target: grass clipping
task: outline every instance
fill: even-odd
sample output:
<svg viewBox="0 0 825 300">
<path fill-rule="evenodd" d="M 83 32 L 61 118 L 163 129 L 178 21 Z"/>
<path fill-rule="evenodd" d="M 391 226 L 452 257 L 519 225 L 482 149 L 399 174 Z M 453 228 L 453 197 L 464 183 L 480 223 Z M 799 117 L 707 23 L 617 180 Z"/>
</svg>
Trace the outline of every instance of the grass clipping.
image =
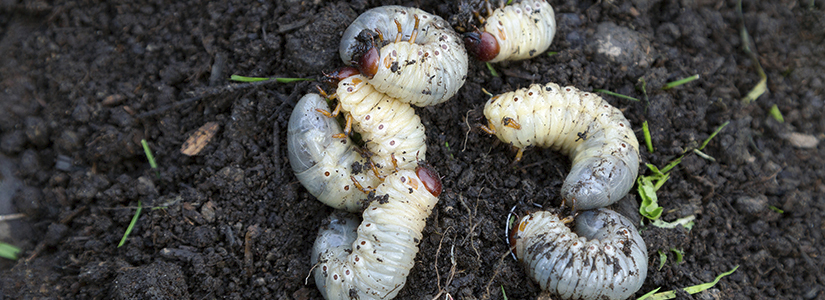
<svg viewBox="0 0 825 300">
<path fill-rule="evenodd" d="M 767 91 L 767 76 L 759 62 L 758 57 L 752 50 L 750 46 L 751 42 L 750 36 L 745 26 L 743 13 L 742 10 L 742 1 L 739 0 L 737 4 L 736 11 L 740 21 L 740 35 L 745 53 L 749 56 L 756 66 L 756 70 L 760 78 L 760 80 L 754 88 L 741 100 L 744 105 L 748 105 L 754 101 Z"/>
<path fill-rule="evenodd" d="M 714 281 L 707 283 L 697 285 L 684 288 L 683 290 L 690 294 L 695 294 L 708 289 L 716 285 L 722 277 L 726 276 L 731 274 L 737 270 L 739 266 L 737 265 L 732 269 L 717 276 Z M 659 293 L 655 293 L 661 288 L 658 288 L 636 299 L 638 300 L 643 300 L 647 299 L 652 300 L 673 299 L 676 298 L 676 293 L 674 290 Z"/>
</svg>

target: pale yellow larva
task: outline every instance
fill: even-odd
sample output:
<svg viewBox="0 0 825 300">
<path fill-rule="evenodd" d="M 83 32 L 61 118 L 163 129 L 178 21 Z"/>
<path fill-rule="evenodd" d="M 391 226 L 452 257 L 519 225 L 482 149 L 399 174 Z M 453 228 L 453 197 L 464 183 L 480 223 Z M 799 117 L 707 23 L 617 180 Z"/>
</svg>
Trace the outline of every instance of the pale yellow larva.
<svg viewBox="0 0 825 300">
<path fill-rule="evenodd" d="M 486 103 L 484 113 L 488 120 L 490 131 L 500 139 L 520 149 L 517 159 L 520 159 L 523 149 L 533 146 L 553 149 L 571 157 L 572 163 L 571 171 L 562 185 L 562 196 L 566 204 L 574 209 L 583 210 L 607 206 L 623 198 L 633 185 L 638 174 L 640 156 L 638 141 L 623 113 L 593 93 L 583 92 L 573 87 L 560 87 L 556 83 L 534 84 L 529 87 L 495 96 Z"/>
<path fill-rule="evenodd" d="M 441 103 L 451 98 L 465 82 L 468 68 L 468 57 L 461 38 L 444 19 L 416 8 L 391 5 L 372 8 L 361 15 L 346 29 L 339 46 L 339 53 L 345 64 L 354 64 L 377 90 L 392 97 L 416 106 L 427 106 Z"/>
<path fill-rule="evenodd" d="M 507 60 L 521 60 L 531 58 L 545 52 L 552 42 L 556 29 L 554 11 L 551 5 L 544 0 L 525 0 L 497 9 L 487 18 L 480 31 L 466 33 L 464 39 L 469 52 L 482 61 L 497 62 Z"/>
<path fill-rule="evenodd" d="M 381 176 L 386 176 L 396 168 L 407 169 L 415 168 L 419 161 L 426 160 L 426 140 L 425 129 L 419 117 L 410 105 L 378 91 L 361 75 L 356 75 L 345 78 L 338 83 L 336 94 L 342 110 L 351 116 L 353 130 L 360 133 L 367 149 L 372 155 L 372 162 L 379 166 Z"/>
<path fill-rule="evenodd" d="M 363 201 L 368 197 L 353 184 L 352 176 L 364 187 L 374 187 L 380 182 L 368 168 L 369 161 L 361 155 L 349 137 L 343 139 L 332 136 L 343 132 L 336 120 L 322 115 L 317 109 L 328 110 L 328 106 L 325 100 L 317 94 L 307 94 L 298 101 L 289 120 L 287 141 L 289 161 L 297 178 L 310 193 L 320 201 L 335 208 L 355 212 L 361 211 L 367 204 Z"/>
<path fill-rule="evenodd" d="M 375 190 L 377 197 L 362 214 L 363 221 L 359 223 L 356 217 L 333 212 L 330 224 L 321 230 L 314 244 L 311 263 L 315 266 L 313 274 L 317 286 L 326 300 L 348 299 L 393 299 L 406 283 L 406 279 L 414 264 L 414 260 L 426 221 L 436 203 L 441 192 L 441 184 L 438 174 L 428 167 L 419 167 L 414 170 L 401 170 L 388 176 Z"/>
</svg>

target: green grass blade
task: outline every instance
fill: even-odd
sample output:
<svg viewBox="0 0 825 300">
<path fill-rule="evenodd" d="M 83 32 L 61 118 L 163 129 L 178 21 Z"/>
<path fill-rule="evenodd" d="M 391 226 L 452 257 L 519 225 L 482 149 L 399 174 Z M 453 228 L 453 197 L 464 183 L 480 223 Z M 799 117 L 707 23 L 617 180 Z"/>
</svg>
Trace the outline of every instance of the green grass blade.
<svg viewBox="0 0 825 300">
<path fill-rule="evenodd" d="M 693 286 L 684 288 L 684 290 L 691 294 L 694 294 L 708 289 L 716 285 L 722 277 L 729 275 L 736 271 L 740 265 L 736 265 L 734 268 L 727 272 L 725 272 L 719 275 L 711 282 Z"/>
<path fill-rule="evenodd" d="M 487 62 L 486 65 L 492 76 L 497 77 L 499 77 L 499 74 L 497 72 L 489 62 Z"/>
<path fill-rule="evenodd" d="M 638 298 L 636 299 L 639 300 L 644 300 L 650 297 L 659 290 L 661 289 L 661 287 L 657 287 L 657 288 L 649 292 Z"/>
<path fill-rule="evenodd" d="M 138 205 L 137 210 L 133 217 L 124 234 L 120 242 L 117 247 L 121 247 L 125 242 L 129 234 L 130 234 L 134 227 L 137 221 L 142 210 L 142 205 L 141 201 L 138 201 Z"/>
<path fill-rule="evenodd" d="M 640 77 L 639 80 L 641 83 L 641 87 L 640 87 L 643 93 L 645 102 L 645 107 L 644 112 L 647 113 L 648 108 L 650 104 L 649 98 L 647 93 L 646 90 L 646 79 L 645 81 L 644 77 Z"/>
<path fill-rule="evenodd" d="M 698 150 L 702 151 L 705 147 L 710 141 L 713 138 L 725 127 L 731 122 L 729 121 L 727 121 L 721 125 L 704 141 L 701 146 Z"/>
<path fill-rule="evenodd" d="M 635 101 L 640 101 L 639 99 L 621 94 L 602 89 L 595 89 L 594 92 L 601 93 L 625 99 Z"/>
<path fill-rule="evenodd" d="M 682 79 L 668 83 L 662 88 L 662 90 L 666 90 L 695 80 L 699 79 L 699 75 L 695 73 L 695 75 Z"/>
<path fill-rule="evenodd" d="M 653 175 L 650 176 L 655 177 L 663 177 L 664 175 L 664 173 L 658 169 L 655 165 L 647 163 L 644 164 L 652 171 Z"/>
<path fill-rule="evenodd" d="M 650 132 L 648 125 L 648 121 L 644 121 L 642 129 L 643 129 L 645 143 L 647 148 L 650 153 L 654 153 L 654 149 L 652 143 Z"/>
<path fill-rule="evenodd" d="M 229 79 L 233 81 L 244 82 L 258 82 L 265 81 L 274 80 L 279 83 L 288 83 L 300 81 L 313 81 L 313 78 L 280 78 L 258 77 L 250 77 L 232 74 Z"/>
<path fill-rule="evenodd" d="M 548 51 L 547 54 L 548 56 L 552 56 L 558 54 L 558 52 L 556 51 Z"/>
<path fill-rule="evenodd" d="M 289 83 L 303 81 L 312 81 L 315 79 L 311 78 L 275 78 L 276 82 L 281 83 Z"/>
<path fill-rule="evenodd" d="M 508 296 L 507 298 L 506 293 L 503 287 L 503 285 L 499 286 L 501 287 L 503 298 L 504 300 L 508 300 Z"/>
<path fill-rule="evenodd" d="M 146 156 L 150 165 L 152 169 L 157 169 L 157 165 L 153 155 L 149 146 L 145 139 L 142 139 L 141 142 L 143 148 Z"/>
<path fill-rule="evenodd" d="M 667 165 L 661 169 L 662 174 L 663 173 L 666 173 L 670 171 L 673 168 L 680 163 L 683 157 L 684 156 L 680 156 L 680 157 L 671 162 Z"/>
<path fill-rule="evenodd" d="M 155 171 L 157 177 L 160 179 L 159 171 L 158 171 L 156 162 L 149 146 L 145 139 L 142 139 L 141 142 L 143 148 L 146 156 L 151 168 Z"/>
<path fill-rule="evenodd" d="M 712 156 L 708 155 L 701 151 L 697 149 L 694 149 L 693 152 L 699 156 L 707 160 L 712 161 L 717 161 Z"/>
<path fill-rule="evenodd" d="M 742 10 L 742 1 L 739 0 L 737 4 L 736 10 L 740 23 L 740 37 L 744 52 L 749 56 L 756 66 L 756 70 L 760 78 L 760 80 L 754 88 L 741 100 L 744 105 L 748 105 L 754 101 L 767 91 L 767 77 L 758 59 L 758 56 L 750 49 L 751 40 L 750 36 L 745 26 L 744 17 Z"/>
<path fill-rule="evenodd" d="M 250 77 L 238 75 L 234 74 L 230 76 L 230 80 L 232 81 L 245 82 L 255 82 L 266 81 L 271 80 L 271 78 L 263 77 Z"/>
<path fill-rule="evenodd" d="M 688 287 L 683 289 L 690 294 L 694 294 L 708 289 L 716 285 L 721 278 L 731 274 L 737 270 L 739 266 L 737 265 L 731 270 L 727 272 L 721 274 L 717 276 L 713 282 L 706 283 Z M 667 291 L 665 292 L 649 295 L 650 293 L 646 294 L 642 297 L 638 298 L 638 300 L 646 299 L 655 300 L 673 299 L 676 297 L 676 293 L 673 291 Z"/>
<path fill-rule="evenodd" d="M 17 247 L 10 244 L 0 242 L 0 257 L 2 257 L 11 260 L 17 260 L 17 254 L 22 251 L 21 250 L 21 249 Z"/>
</svg>

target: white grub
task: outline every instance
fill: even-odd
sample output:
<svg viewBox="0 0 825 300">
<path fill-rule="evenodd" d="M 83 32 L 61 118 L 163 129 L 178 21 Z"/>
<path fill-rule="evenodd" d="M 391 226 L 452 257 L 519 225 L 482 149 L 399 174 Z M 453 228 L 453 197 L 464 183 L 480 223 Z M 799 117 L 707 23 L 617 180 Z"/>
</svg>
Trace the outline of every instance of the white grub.
<svg viewBox="0 0 825 300">
<path fill-rule="evenodd" d="M 426 140 L 425 129 L 419 117 L 410 105 L 378 91 L 361 75 L 356 75 L 344 79 L 339 82 L 336 94 L 342 110 L 349 114 L 352 118 L 353 130 L 360 133 L 367 149 L 372 155 L 371 159 L 373 163 L 379 166 L 379 175 L 385 176 L 393 172 L 396 164 L 399 169 L 412 169 L 417 166 L 418 162 L 426 159 Z M 393 156 L 397 162 L 393 164 Z"/>
<path fill-rule="evenodd" d="M 546 211 L 536 212 L 522 218 L 514 234 L 516 256 L 522 262 L 528 273 L 543 289 L 564 299 L 600 300 L 605 299 L 626 299 L 640 289 L 646 277 L 648 265 L 646 245 L 634 226 L 629 220 L 614 211 L 603 208 L 580 213 L 576 218 L 575 233 L 571 231 L 557 215 Z"/>
<path fill-rule="evenodd" d="M 512 61 L 532 58 L 545 52 L 551 44 L 556 31 L 556 22 L 553 8 L 546 0 L 524 0 L 495 10 L 486 20 L 482 27 L 482 31 L 491 34 L 498 44 L 499 50 L 497 55 L 488 62 Z"/>
<path fill-rule="evenodd" d="M 376 35 L 379 31 L 385 41 L 375 41 L 376 46 L 380 47 L 380 55 L 378 59 L 378 68 L 374 76 L 368 79 L 375 89 L 392 97 L 416 106 L 427 106 L 441 103 L 451 98 L 466 81 L 468 66 L 468 56 L 461 38 L 444 19 L 416 8 L 391 5 L 372 8 L 361 15 L 346 29 L 339 46 L 339 54 L 344 63 L 351 64 L 360 54 L 362 45 L 365 41 L 356 39 L 365 29 Z M 401 32 L 399 32 L 396 20 L 400 24 Z M 394 41 L 400 33 L 400 41 Z M 415 40 L 409 41 L 414 34 Z"/>
<path fill-rule="evenodd" d="M 366 204 L 361 200 L 365 200 L 368 196 L 354 186 L 351 175 L 364 187 L 374 187 L 381 182 L 367 169 L 368 161 L 357 150 L 357 146 L 348 138 L 334 138 L 333 135 L 343 132 L 340 126 L 334 118 L 328 118 L 315 109 L 329 110 L 328 106 L 325 100 L 317 94 L 307 94 L 298 101 L 289 120 L 288 131 L 288 155 L 290 163 L 297 178 L 310 193 L 320 201 L 335 208 L 355 212 L 361 211 Z M 364 170 L 353 173 L 353 166 Z"/>
<path fill-rule="evenodd" d="M 633 185 L 638 174 L 640 156 L 638 141 L 627 120 L 620 111 L 595 94 L 581 91 L 573 87 L 560 87 L 554 83 L 542 84 L 534 84 L 529 87 L 495 96 L 486 103 L 484 113 L 488 121 L 488 127 L 499 139 L 520 149 L 518 160 L 524 149 L 533 146 L 553 149 L 571 157 L 572 163 L 571 171 L 563 183 L 562 194 L 565 203 L 576 211 L 608 206 L 624 197 Z"/>
<path fill-rule="evenodd" d="M 321 230 L 313 248 L 312 262 L 314 266 L 313 275 L 317 286 L 326 300 L 341 299 L 393 299 L 406 284 L 406 279 L 414 264 L 414 260 L 426 221 L 438 199 L 425 185 L 425 178 L 419 178 L 416 171 L 402 170 L 389 176 L 376 190 L 377 197 L 363 213 L 360 225 L 355 217 L 333 212 L 330 225 Z"/>
</svg>

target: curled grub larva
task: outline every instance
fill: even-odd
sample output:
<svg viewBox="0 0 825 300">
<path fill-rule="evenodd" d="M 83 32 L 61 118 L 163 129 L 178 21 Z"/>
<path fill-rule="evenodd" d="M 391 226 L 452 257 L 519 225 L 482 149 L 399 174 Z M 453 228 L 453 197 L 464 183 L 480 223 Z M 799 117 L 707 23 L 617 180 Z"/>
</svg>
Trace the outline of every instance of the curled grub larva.
<svg viewBox="0 0 825 300">
<path fill-rule="evenodd" d="M 354 217 L 348 217 L 335 212 L 327 229 L 322 229 L 313 247 L 312 261 L 316 285 L 327 300 L 338 299 L 393 299 L 405 284 L 408 275 L 414 264 L 414 260 L 426 221 L 436 203 L 441 190 L 441 184 L 436 172 L 426 167 L 420 167 L 415 170 L 401 170 L 388 176 L 375 190 L 377 197 L 363 213 L 363 220 L 359 225 Z"/>
<path fill-rule="evenodd" d="M 360 211 L 365 205 L 361 200 L 368 197 L 354 185 L 351 176 L 355 178 L 362 186 L 376 186 L 380 181 L 370 172 L 359 172 L 360 167 L 368 164 L 367 159 L 362 157 L 353 143 L 348 137 L 344 139 L 332 137 L 336 134 L 342 133 L 342 129 L 334 118 L 328 118 L 315 109 L 329 110 L 325 100 L 317 94 L 307 94 L 298 101 L 289 120 L 288 131 L 288 154 L 290 163 L 296 176 L 308 191 L 320 201 L 335 208 L 355 212 Z M 353 173 L 353 166 L 357 168 Z"/>
<path fill-rule="evenodd" d="M 467 33 L 464 38 L 468 51 L 481 61 L 497 62 L 507 60 L 521 60 L 531 58 L 544 52 L 549 48 L 556 30 L 556 23 L 552 6 L 544 0 L 526 0 L 497 9 L 486 19 L 481 30 Z"/>
<path fill-rule="evenodd" d="M 425 129 L 419 117 L 411 106 L 392 97 L 377 91 L 368 83 L 366 78 L 360 75 L 356 75 L 340 80 L 335 94 L 343 111 L 347 112 L 348 119 L 352 119 L 352 127 L 355 131 L 360 133 L 368 151 L 372 153 L 371 161 L 380 167 L 380 176 L 386 176 L 394 170 L 393 156 L 397 163 L 397 167 L 403 169 L 411 169 L 416 167 L 419 161 L 426 159 L 426 141 Z"/>
<path fill-rule="evenodd" d="M 546 211 L 537 212 L 524 217 L 514 231 L 515 253 L 533 279 L 538 282 L 542 289 L 558 295 L 563 299 L 626 299 L 641 287 L 647 275 L 647 249 L 644 241 L 630 221 L 616 212 L 603 208 L 580 213 L 576 218 L 575 234 L 565 224 L 568 220 L 560 220 L 557 215 Z"/>
<path fill-rule="evenodd" d="M 520 159 L 524 149 L 531 146 L 548 147 L 570 156 L 573 166 L 562 187 L 562 196 L 566 204 L 578 211 L 607 206 L 621 199 L 633 185 L 638 173 L 639 162 L 638 141 L 623 113 L 593 93 L 583 92 L 573 87 L 560 87 L 552 82 L 544 85 L 534 84 L 529 87 L 495 96 L 486 103 L 484 113 L 488 120 L 488 131 L 495 134 L 498 138 L 520 149 L 516 159 Z"/>
<path fill-rule="evenodd" d="M 468 57 L 461 38 L 444 19 L 416 8 L 397 6 L 383 6 L 368 10 L 358 17 L 346 30 L 339 46 L 339 54 L 346 64 L 354 63 L 377 90 L 390 96 L 417 106 L 426 106 L 441 103 L 452 97 L 465 82 L 468 68 Z"/>
</svg>

